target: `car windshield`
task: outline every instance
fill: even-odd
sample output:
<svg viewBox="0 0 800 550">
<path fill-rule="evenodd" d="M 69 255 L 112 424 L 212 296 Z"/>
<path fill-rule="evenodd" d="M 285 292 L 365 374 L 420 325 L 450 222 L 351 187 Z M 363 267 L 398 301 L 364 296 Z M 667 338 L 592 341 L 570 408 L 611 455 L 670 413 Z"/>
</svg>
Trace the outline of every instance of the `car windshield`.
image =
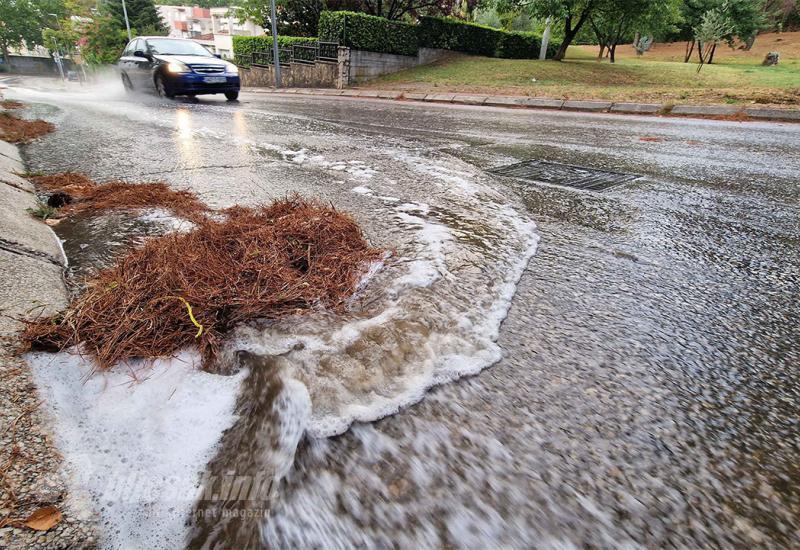
<svg viewBox="0 0 800 550">
<path fill-rule="evenodd" d="M 211 56 L 210 52 L 198 43 L 188 40 L 160 39 L 148 39 L 147 42 L 150 53 L 154 54 L 171 55 L 183 55 L 206 56 Z"/>
</svg>

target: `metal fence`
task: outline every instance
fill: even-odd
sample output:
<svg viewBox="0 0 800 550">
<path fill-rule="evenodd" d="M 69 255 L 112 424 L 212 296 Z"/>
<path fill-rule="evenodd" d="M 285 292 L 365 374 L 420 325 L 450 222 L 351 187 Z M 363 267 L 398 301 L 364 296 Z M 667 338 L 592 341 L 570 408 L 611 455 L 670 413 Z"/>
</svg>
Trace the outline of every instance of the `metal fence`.
<svg viewBox="0 0 800 550">
<path fill-rule="evenodd" d="M 290 47 L 279 49 L 279 61 L 282 66 L 294 64 L 313 64 L 317 62 L 328 63 L 337 63 L 339 42 L 312 42 L 314 43 L 295 44 Z M 259 52 L 253 52 L 249 55 L 236 55 L 233 62 L 242 67 L 267 67 L 274 64 L 274 57 L 273 50 Z"/>
</svg>

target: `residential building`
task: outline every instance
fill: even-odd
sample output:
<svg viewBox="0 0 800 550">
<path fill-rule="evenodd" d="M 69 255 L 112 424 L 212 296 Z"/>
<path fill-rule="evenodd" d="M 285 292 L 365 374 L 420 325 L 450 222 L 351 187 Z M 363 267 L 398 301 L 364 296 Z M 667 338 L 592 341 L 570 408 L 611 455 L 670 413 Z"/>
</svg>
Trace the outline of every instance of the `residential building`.
<svg viewBox="0 0 800 550">
<path fill-rule="evenodd" d="M 157 9 L 170 30 L 169 36 L 179 38 L 188 38 L 194 40 L 227 59 L 233 58 L 232 36 L 253 36 L 265 34 L 263 28 L 251 21 L 240 23 L 233 13 L 236 7 L 201 8 L 196 6 L 180 6 L 158 5 Z"/>
</svg>

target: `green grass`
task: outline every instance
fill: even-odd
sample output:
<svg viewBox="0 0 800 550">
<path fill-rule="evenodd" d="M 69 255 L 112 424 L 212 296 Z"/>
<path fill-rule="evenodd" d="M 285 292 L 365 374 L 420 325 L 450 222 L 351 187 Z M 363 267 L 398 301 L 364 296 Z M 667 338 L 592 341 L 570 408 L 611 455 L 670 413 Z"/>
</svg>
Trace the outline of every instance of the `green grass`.
<svg viewBox="0 0 800 550">
<path fill-rule="evenodd" d="M 28 208 L 27 211 L 31 216 L 44 220 L 50 219 L 57 215 L 58 209 L 50 206 L 46 203 L 42 201 L 37 201 L 36 207 L 32 208 Z"/>
<path fill-rule="evenodd" d="M 639 101 L 722 103 L 800 104 L 800 60 L 783 58 L 777 67 L 760 66 L 759 54 L 721 51 L 719 57 L 721 62 L 705 66 L 698 74 L 697 64 L 671 60 L 682 56 L 681 45 L 663 45 L 660 49 L 643 57 L 631 55 L 623 49 L 615 64 L 597 61 L 594 47 L 571 47 L 564 62 L 498 59 L 479 57 L 456 56 L 438 63 L 388 75 L 370 83 L 371 87 L 398 89 L 408 91 L 438 91 L 504 94 L 579 99 L 597 99 Z"/>
</svg>

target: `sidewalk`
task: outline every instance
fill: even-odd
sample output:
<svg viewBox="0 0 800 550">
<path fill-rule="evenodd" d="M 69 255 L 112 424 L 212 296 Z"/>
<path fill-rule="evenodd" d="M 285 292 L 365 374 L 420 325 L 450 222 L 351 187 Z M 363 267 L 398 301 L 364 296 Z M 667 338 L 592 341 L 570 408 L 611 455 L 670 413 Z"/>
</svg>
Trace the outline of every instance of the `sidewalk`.
<svg viewBox="0 0 800 550">
<path fill-rule="evenodd" d="M 26 210 L 35 207 L 37 200 L 30 182 L 17 175 L 24 172 L 24 166 L 17 147 L 0 140 L 0 276 L 4 283 L 0 292 L 0 414 L 0 537 L 0 548 L 44 548 L 93 547 L 96 543 L 92 525 L 75 510 L 68 498 L 66 472 L 47 425 L 31 372 L 27 364 L 16 352 L 19 343 L 17 333 L 23 327 L 18 318 L 54 313 L 65 307 L 68 299 L 62 276 L 65 259 L 60 245 L 51 229 L 31 216 Z M 32 512 L 54 505 L 62 515 L 61 521 L 46 531 L 38 531 L 22 525 Z"/>
<path fill-rule="evenodd" d="M 472 94 L 403 92 L 389 90 L 353 89 L 284 88 L 279 90 L 272 88 L 243 88 L 246 92 L 330 96 L 438 103 L 529 109 L 543 109 L 582 112 L 680 116 L 686 117 L 793 122 L 800 122 L 800 109 L 788 109 L 762 108 L 751 106 L 717 105 L 684 105 L 618 102 L 587 100 L 568 100 L 514 96 L 493 96 Z"/>
</svg>

